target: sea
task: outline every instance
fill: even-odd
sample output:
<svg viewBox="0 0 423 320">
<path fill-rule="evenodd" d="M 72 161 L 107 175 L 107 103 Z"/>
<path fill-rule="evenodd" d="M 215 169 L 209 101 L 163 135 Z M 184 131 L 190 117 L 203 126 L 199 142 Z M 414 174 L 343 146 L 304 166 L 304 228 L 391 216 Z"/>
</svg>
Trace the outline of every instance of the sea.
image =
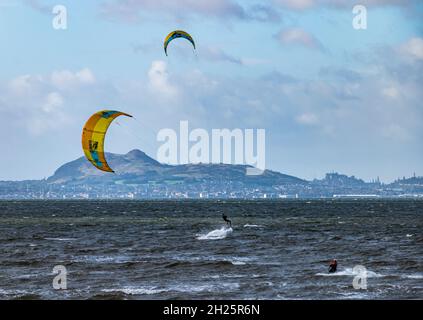
<svg viewBox="0 0 423 320">
<path fill-rule="evenodd" d="M 0 201 L 0 299 L 140 299 L 144 300 L 163 299 L 274 299 L 278 300 L 293 299 L 423 299 L 423 200 L 390 200 L 330 199 L 326 200 L 266 200 L 258 201 L 236 200 L 127 201 L 122 200 L 82 201 Z M 338 259 L 337 273 L 327 273 L 330 259 Z M 232 227 L 227 226 L 221 215 L 226 214 L 232 222 Z"/>
</svg>

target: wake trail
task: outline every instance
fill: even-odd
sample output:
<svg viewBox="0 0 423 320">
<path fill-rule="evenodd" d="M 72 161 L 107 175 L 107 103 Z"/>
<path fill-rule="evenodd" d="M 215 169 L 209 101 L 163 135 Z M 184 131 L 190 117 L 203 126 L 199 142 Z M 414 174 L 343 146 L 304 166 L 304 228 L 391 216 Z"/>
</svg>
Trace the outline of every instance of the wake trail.
<svg viewBox="0 0 423 320">
<path fill-rule="evenodd" d="M 206 234 L 201 234 L 197 236 L 197 239 L 200 240 L 218 240 L 226 238 L 229 234 L 233 232 L 233 230 L 230 226 L 230 228 L 224 227 L 219 228 L 221 229 L 216 229 Z"/>
</svg>

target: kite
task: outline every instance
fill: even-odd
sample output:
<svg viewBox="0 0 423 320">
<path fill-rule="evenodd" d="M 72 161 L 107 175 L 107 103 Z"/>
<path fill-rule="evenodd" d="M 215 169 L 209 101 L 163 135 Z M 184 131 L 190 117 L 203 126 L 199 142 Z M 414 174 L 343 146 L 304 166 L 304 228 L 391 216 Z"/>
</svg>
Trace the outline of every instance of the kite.
<svg viewBox="0 0 423 320">
<path fill-rule="evenodd" d="M 175 39 L 178 38 L 183 38 L 189 41 L 190 41 L 194 48 L 195 50 L 196 48 L 195 43 L 192 37 L 186 32 L 181 30 L 177 30 L 172 32 L 165 38 L 164 45 L 164 49 L 166 56 L 168 55 L 167 52 L 167 48 L 170 42 Z"/>
<path fill-rule="evenodd" d="M 132 117 L 131 115 L 118 111 L 104 110 L 96 113 L 91 116 L 86 123 L 83 129 L 82 136 L 82 148 L 87 159 L 98 169 L 107 172 L 114 172 L 107 163 L 104 152 L 104 142 L 107 130 L 114 119 L 122 115 Z"/>
</svg>

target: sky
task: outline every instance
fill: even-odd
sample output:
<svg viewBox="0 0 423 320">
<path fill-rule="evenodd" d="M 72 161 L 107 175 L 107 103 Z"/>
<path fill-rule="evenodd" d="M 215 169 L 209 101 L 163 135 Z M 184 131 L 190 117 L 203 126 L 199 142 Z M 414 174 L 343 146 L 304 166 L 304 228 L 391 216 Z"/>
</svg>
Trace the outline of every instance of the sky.
<svg viewBox="0 0 423 320">
<path fill-rule="evenodd" d="M 217 0 L 98 0 L 92 1 L 0 0 L 0 110 L 3 122 L 0 128 L 0 180 L 41 179 L 52 175 L 60 165 L 83 156 L 80 139 L 83 125 L 92 113 L 105 109 L 119 110 L 132 114 L 136 119 L 122 118 L 111 125 L 106 142 L 107 152 L 125 153 L 133 149 L 141 149 L 154 158 L 161 143 L 156 140 L 157 133 L 164 128 L 179 130 L 179 122 L 188 120 L 190 129 L 266 129 L 266 168 L 306 179 L 323 178 L 325 173 L 334 171 L 370 180 L 380 177 L 383 182 L 391 182 L 399 177 L 423 174 L 423 87 L 423 2 L 419 0 Z M 195 51 L 186 40 L 175 40 L 169 47 L 169 57 L 163 53 L 163 40 L 171 30 L 184 29 L 193 36 L 197 46 Z M 353 7 L 358 3 L 367 8 L 367 30 L 353 28 Z M 67 9 L 67 29 L 53 29 L 53 8 L 60 3 Z"/>
</svg>

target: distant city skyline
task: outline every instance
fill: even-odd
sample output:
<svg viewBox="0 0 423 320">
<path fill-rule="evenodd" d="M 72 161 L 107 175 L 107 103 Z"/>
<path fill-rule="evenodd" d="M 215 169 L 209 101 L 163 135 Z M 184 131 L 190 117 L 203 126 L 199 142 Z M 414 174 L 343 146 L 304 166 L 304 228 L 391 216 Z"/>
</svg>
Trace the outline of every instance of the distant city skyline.
<svg viewBox="0 0 423 320">
<path fill-rule="evenodd" d="M 382 182 L 391 182 L 404 176 L 423 176 L 422 120 L 423 80 L 423 2 L 416 0 L 347 1 L 235 0 L 200 1 L 101 0 L 79 3 L 67 0 L 59 2 L 67 9 L 67 30 L 55 30 L 52 25 L 54 1 L 44 0 L 0 1 L 0 39 L 4 40 L 0 54 L 0 108 L 3 118 L 1 134 L 0 180 L 40 179 L 52 175 L 59 166 L 83 155 L 80 142 L 82 127 L 90 115 L 97 111 L 110 108 L 130 113 L 136 119 L 122 119 L 111 126 L 106 142 L 106 151 L 123 154 L 133 149 L 141 149 L 155 159 L 159 145 L 156 135 L 163 127 L 178 130 L 180 121 L 189 121 L 191 128 L 216 129 L 266 129 L 266 168 L 308 180 L 321 179 L 328 172 L 338 172 L 370 181 L 379 177 Z M 169 48 L 167 58 L 163 50 L 164 36 L 176 29 L 188 30 L 196 42 L 197 50 L 182 41 L 174 41 Z M 356 3 L 367 7 L 367 30 L 354 30 L 352 8 Z"/>
<path fill-rule="evenodd" d="M 423 177 L 403 179 L 387 184 L 377 181 L 366 182 L 357 177 L 336 173 L 327 173 L 323 179 L 309 181 L 296 177 L 273 171 L 265 171 L 260 175 L 247 175 L 248 165 L 215 164 L 165 165 L 158 162 L 139 150 L 133 150 L 124 155 L 107 154 L 108 163 L 116 170 L 117 174 L 103 174 L 83 157 L 65 164 L 56 170 L 54 175 L 45 180 L 37 180 L 14 182 L 0 181 L 0 199 L 189 199 L 211 199 L 215 198 L 236 199 L 296 199 L 361 198 L 374 199 L 379 198 L 394 199 L 402 198 L 423 199 Z"/>
</svg>

